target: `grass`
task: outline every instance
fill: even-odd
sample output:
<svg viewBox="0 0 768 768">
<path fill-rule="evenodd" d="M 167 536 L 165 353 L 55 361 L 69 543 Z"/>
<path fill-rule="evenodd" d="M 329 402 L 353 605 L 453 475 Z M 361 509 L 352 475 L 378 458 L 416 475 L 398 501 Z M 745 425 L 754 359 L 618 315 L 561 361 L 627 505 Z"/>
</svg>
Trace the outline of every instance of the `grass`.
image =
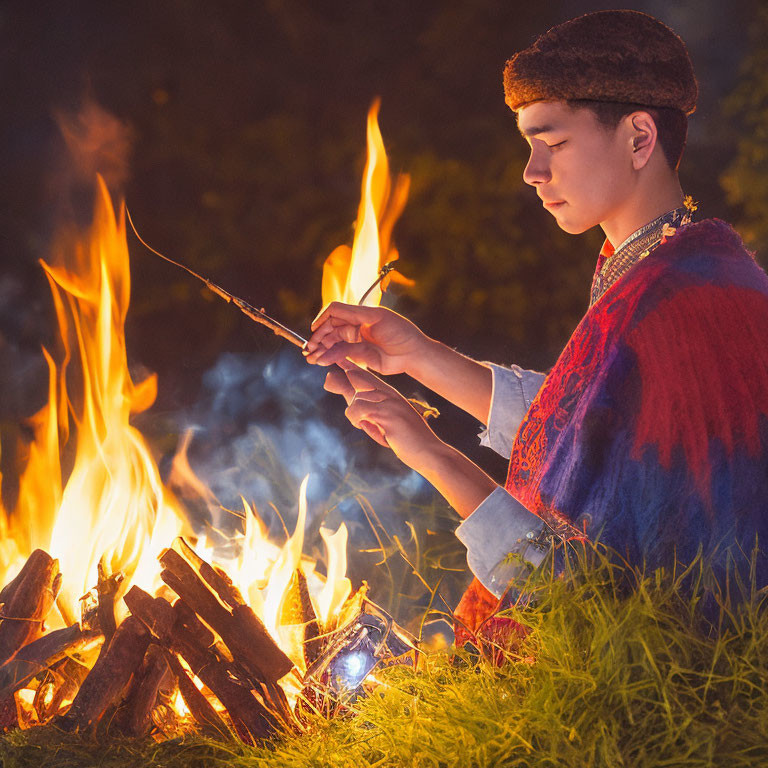
<svg viewBox="0 0 768 768">
<path fill-rule="evenodd" d="M 329 766 L 360 768 L 367 766 L 463 767 L 522 766 L 533 768 L 558 766 L 749 767 L 768 764 L 768 618 L 766 590 L 732 582 L 727 589 L 715 590 L 714 624 L 703 619 L 698 608 L 712 578 L 708 568 L 699 561 L 686 572 L 670 573 L 621 568 L 599 554 L 592 564 L 559 579 L 547 574 L 531 585 L 534 598 L 527 607 L 511 607 L 508 613 L 534 630 L 501 668 L 466 654 L 436 653 L 428 657 L 419 671 L 393 667 L 380 673 L 377 691 L 356 704 L 354 715 L 334 720 L 310 719 L 303 734 L 284 736 L 256 749 L 192 736 L 161 743 L 75 737 L 48 728 L 7 734 L 0 741 L 0 757 L 5 768 L 92 766 L 222 767 Z"/>
</svg>

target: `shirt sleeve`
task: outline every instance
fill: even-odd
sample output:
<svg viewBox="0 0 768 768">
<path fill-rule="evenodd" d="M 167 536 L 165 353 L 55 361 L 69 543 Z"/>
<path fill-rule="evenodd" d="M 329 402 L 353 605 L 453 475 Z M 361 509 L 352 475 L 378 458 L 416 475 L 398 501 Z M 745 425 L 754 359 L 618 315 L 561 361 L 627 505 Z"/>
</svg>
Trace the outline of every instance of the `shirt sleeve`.
<svg viewBox="0 0 768 768">
<path fill-rule="evenodd" d="M 546 377 L 546 374 L 523 369 L 518 366 L 505 367 L 490 363 L 484 363 L 492 370 L 492 395 L 486 429 L 480 432 L 480 444 L 491 448 L 505 458 L 510 456 L 512 445 L 521 422 Z"/>
<path fill-rule="evenodd" d="M 514 578 L 523 577 L 540 564 L 546 553 L 546 549 L 536 544 L 544 527 L 544 522 L 530 512 L 502 487 L 498 487 L 457 528 L 456 535 L 467 548 L 467 562 L 472 572 L 491 593 L 500 598 L 510 583 Z"/>
</svg>

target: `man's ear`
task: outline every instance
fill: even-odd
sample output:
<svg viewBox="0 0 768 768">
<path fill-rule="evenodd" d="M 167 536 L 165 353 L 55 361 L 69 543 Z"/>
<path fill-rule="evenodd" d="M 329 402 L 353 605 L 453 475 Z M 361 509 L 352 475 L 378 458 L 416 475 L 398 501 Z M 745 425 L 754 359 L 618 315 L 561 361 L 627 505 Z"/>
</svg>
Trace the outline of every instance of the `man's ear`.
<svg viewBox="0 0 768 768">
<path fill-rule="evenodd" d="M 658 133 L 656 124 L 653 118 L 648 112 L 638 111 L 627 116 L 628 126 L 628 132 L 632 157 L 632 163 L 635 170 L 639 170 L 647 164 L 652 154 L 658 139 Z"/>
</svg>

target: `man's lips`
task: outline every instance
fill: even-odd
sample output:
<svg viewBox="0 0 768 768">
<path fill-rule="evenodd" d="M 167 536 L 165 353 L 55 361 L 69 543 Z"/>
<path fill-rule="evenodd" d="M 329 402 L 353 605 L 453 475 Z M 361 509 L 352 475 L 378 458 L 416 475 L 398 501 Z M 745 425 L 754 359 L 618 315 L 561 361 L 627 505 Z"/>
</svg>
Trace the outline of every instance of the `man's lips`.
<svg viewBox="0 0 768 768">
<path fill-rule="evenodd" d="M 565 204 L 565 201 L 552 201 L 550 202 L 546 201 L 542 201 L 544 207 L 550 209 L 554 209 L 559 207 Z"/>
</svg>

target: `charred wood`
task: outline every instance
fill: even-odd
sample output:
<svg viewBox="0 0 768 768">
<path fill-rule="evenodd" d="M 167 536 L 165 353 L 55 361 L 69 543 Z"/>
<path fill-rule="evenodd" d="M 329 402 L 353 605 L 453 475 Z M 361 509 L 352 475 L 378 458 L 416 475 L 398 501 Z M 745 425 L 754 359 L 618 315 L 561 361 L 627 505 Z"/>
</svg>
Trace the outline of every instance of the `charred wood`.
<svg viewBox="0 0 768 768">
<path fill-rule="evenodd" d="M 185 622 L 191 621 L 189 614 L 182 608 L 184 619 L 178 621 L 178 614 L 164 598 L 153 598 L 135 585 L 129 590 L 124 599 L 134 617 L 141 619 L 160 643 L 183 658 L 193 673 L 203 681 L 225 707 L 239 736 L 248 743 L 266 737 L 275 730 L 275 717 L 251 691 L 251 683 L 239 679 L 232 663 L 222 658 L 214 646 L 207 646 L 200 642 L 201 636 L 199 629 L 189 627 Z"/>
<path fill-rule="evenodd" d="M 182 598 L 178 598 L 173 605 L 175 620 L 180 626 L 182 626 L 193 635 L 196 641 L 201 647 L 206 648 L 214 646 L 216 641 L 214 633 L 204 624 L 193 610 L 187 604 Z"/>
<path fill-rule="evenodd" d="M 92 643 L 98 642 L 100 636 L 92 633 L 84 633 L 77 623 L 71 626 L 51 632 L 22 647 L 15 656 L 0 667 L 0 700 L 22 687 L 36 676 L 55 664 L 66 655 L 79 650 Z"/>
<path fill-rule="evenodd" d="M 141 663 L 150 641 L 150 635 L 142 622 L 137 618 L 129 616 L 118 628 L 107 648 L 103 650 L 94 666 L 81 686 L 68 713 L 61 719 L 60 726 L 66 730 L 83 730 L 99 720 L 110 705 L 116 701 Z"/>
<path fill-rule="evenodd" d="M 13 657 L 20 648 L 38 638 L 42 633 L 45 620 L 54 602 L 61 583 L 58 562 L 42 550 L 35 550 L 27 560 L 20 573 L 8 586 L 4 591 L 4 603 L 0 617 L 0 665 Z"/>
<path fill-rule="evenodd" d="M 118 710 L 117 717 L 117 726 L 120 731 L 129 736 L 140 737 L 147 734 L 151 721 L 150 716 L 156 702 L 159 689 L 168 670 L 168 665 L 164 650 L 156 644 L 150 643 L 140 667 L 133 677 L 126 693 L 125 697 Z"/>
<path fill-rule="evenodd" d="M 208 564 L 200 558 L 179 538 L 174 543 L 175 548 L 167 549 L 162 553 L 159 559 L 164 569 L 160 577 L 220 636 L 238 662 L 244 667 L 255 683 L 274 683 L 293 668 L 292 662 L 271 637 L 262 623 L 245 603 L 236 588 Z"/>
</svg>

